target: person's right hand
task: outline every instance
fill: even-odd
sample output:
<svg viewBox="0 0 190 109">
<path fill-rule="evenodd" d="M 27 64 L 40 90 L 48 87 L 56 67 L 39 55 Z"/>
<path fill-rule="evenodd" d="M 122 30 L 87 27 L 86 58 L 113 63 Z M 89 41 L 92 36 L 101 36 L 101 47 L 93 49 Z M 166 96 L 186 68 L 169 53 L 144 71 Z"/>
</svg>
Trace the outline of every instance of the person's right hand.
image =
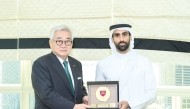
<svg viewBox="0 0 190 109">
<path fill-rule="evenodd" d="M 130 108 L 130 107 L 127 101 L 122 101 L 120 102 L 119 103 L 120 109 L 126 109 Z"/>
<path fill-rule="evenodd" d="M 84 104 L 75 104 L 75 105 L 73 109 L 82 109 L 91 108 L 91 106 Z"/>
</svg>

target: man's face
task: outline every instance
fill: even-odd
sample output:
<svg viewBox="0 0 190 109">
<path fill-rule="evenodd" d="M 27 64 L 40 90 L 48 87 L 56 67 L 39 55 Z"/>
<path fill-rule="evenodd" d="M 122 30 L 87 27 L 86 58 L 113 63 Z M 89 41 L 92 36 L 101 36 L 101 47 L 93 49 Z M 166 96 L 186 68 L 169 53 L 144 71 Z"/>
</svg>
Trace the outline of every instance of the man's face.
<svg viewBox="0 0 190 109">
<path fill-rule="evenodd" d="M 116 29 L 113 34 L 112 41 L 112 43 L 113 41 L 116 47 L 118 52 L 125 52 L 129 50 L 130 43 L 131 37 L 129 34 L 130 33 L 126 30 L 118 30 Z"/>
<path fill-rule="evenodd" d="M 67 56 L 68 56 L 72 48 L 73 43 L 70 41 L 72 41 L 72 37 L 70 32 L 65 30 L 61 30 L 63 31 L 59 31 L 55 32 L 54 36 L 52 40 L 49 40 L 49 43 L 52 50 L 54 54 L 61 58 L 65 60 Z"/>
</svg>

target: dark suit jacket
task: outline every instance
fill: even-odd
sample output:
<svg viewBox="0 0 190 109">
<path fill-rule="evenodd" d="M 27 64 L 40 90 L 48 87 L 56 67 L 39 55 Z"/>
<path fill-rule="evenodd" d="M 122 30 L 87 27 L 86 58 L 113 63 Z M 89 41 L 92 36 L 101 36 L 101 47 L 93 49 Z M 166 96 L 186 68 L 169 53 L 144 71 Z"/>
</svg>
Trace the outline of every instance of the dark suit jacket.
<svg viewBox="0 0 190 109">
<path fill-rule="evenodd" d="M 82 98 L 86 95 L 87 95 L 85 87 L 83 86 L 82 73 L 82 66 L 80 62 L 73 58 L 69 56 L 68 58 L 72 72 L 75 86 L 75 95 L 72 94 L 72 91 L 70 86 L 69 81 L 63 67 L 58 59 L 54 53 L 50 53 L 39 58 L 33 63 L 32 69 L 32 73 L 31 77 L 35 95 L 35 109 L 73 109 L 74 105 L 77 104 L 82 103 Z"/>
</svg>

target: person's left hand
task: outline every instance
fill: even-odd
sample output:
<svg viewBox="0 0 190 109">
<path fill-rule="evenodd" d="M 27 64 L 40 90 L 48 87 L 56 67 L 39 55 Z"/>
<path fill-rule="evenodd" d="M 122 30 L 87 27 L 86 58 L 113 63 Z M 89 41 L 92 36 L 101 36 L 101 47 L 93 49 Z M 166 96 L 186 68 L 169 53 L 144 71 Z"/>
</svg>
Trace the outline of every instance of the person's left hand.
<svg viewBox="0 0 190 109">
<path fill-rule="evenodd" d="M 121 107 L 120 109 L 128 109 L 130 107 L 127 101 L 123 101 L 119 102 L 119 104 L 120 108 Z"/>
<path fill-rule="evenodd" d="M 88 96 L 84 96 L 82 99 L 82 102 L 87 105 L 88 105 Z"/>
</svg>

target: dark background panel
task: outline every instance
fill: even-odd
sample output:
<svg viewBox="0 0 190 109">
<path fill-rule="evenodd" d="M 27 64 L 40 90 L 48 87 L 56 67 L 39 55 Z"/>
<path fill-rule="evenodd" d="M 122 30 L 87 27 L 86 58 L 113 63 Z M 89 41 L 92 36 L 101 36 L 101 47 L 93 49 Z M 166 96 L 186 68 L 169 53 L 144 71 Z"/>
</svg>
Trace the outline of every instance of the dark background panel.
<svg viewBox="0 0 190 109">
<path fill-rule="evenodd" d="M 0 39 L 0 49 L 17 49 L 17 39 Z"/>
<path fill-rule="evenodd" d="M 109 46 L 109 42 L 108 38 L 76 38 L 74 39 L 73 48 L 84 48 L 99 49 L 104 49 L 111 48 Z"/>
<path fill-rule="evenodd" d="M 150 39 L 135 38 L 135 40 L 134 49 L 138 49 L 153 50 L 168 51 L 181 52 L 185 52 L 190 53 L 190 42 L 186 42 L 169 40 Z M 73 48 L 76 48 L 81 49 L 79 48 L 86 49 L 110 49 L 109 44 L 109 39 L 107 38 L 75 38 L 73 44 Z M 24 49 L 46 48 L 50 48 L 49 45 L 49 38 L 20 38 L 19 41 L 19 49 Z M 17 39 L 0 39 L 0 49 L 17 49 Z"/>
<path fill-rule="evenodd" d="M 20 38 L 19 41 L 19 48 L 21 49 L 36 48 L 50 48 L 49 43 L 49 39 L 47 38 Z"/>
<path fill-rule="evenodd" d="M 182 52 L 186 52 L 190 53 L 190 42 L 174 41 L 170 40 L 166 40 L 150 39 L 143 39 L 137 38 L 139 39 L 135 39 L 135 41 L 134 48 L 137 49 L 141 49 L 154 50 L 169 51 Z"/>
</svg>

